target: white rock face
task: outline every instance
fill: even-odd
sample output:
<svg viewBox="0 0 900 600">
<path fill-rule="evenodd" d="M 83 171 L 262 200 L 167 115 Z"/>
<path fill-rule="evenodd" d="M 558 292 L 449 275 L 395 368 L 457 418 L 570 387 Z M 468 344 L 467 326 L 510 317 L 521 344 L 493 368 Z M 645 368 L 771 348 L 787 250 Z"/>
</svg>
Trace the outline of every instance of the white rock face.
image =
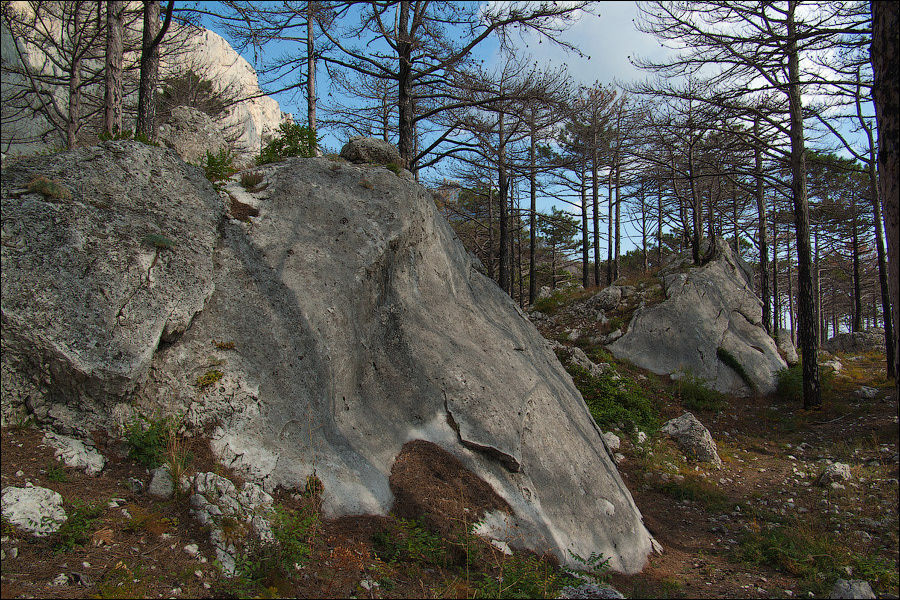
<svg viewBox="0 0 900 600">
<path fill-rule="evenodd" d="M 282 122 L 292 122 L 292 116 L 281 112 L 279 104 L 275 99 L 262 94 L 256 73 L 252 66 L 232 48 L 224 38 L 208 29 L 193 30 L 189 35 L 189 52 L 174 59 L 169 63 L 161 62 L 161 69 L 171 71 L 187 66 L 195 66 L 202 76 L 212 81 L 214 89 L 236 97 L 247 99 L 226 108 L 225 112 L 214 119 L 228 137 L 236 136 L 236 148 L 242 160 L 247 161 L 258 155 L 262 146 L 269 137 L 273 136 Z"/>
<path fill-rule="evenodd" d="M 211 81 L 215 90 L 226 93 L 230 98 L 247 98 L 230 106 L 214 120 L 221 131 L 220 137 L 234 143 L 239 162 L 249 162 L 256 156 L 267 139 L 275 133 L 282 122 L 292 122 L 292 115 L 282 112 L 276 99 L 262 94 L 255 69 L 219 35 L 206 29 L 192 29 L 173 24 L 162 43 L 163 48 L 160 69 L 160 81 L 170 74 L 192 69 L 203 78 Z M 48 137 L 43 134 L 53 129 L 43 117 L 30 115 L 23 119 L 19 106 L 9 102 L 22 82 L 11 75 L 4 75 L 0 96 L 2 100 L 3 130 L 1 136 L 4 153 L 12 155 L 28 154 L 63 145 L 65 140 L 53 132 Z M 33 70 L 48 71 L 54 69 L 42 48 L 21 47 L 22 56 Z M 19 64 L 19 57 L 14 40 L 5 26 L 0 26 L 0 42 L 4 59 Z M 65 88 L 47 90 L 56 96 L 60 106 L 66 107 L 67 96 Z M 140 39 L 141 20 L 137 19 L 133 28 L 126 32 L 126 38 Z M 140 59 L 137 52 L 126 53 L 125 64 L 132 65 Z M 32 8 L 25 2 L 11 2 L 16 10 L 30 12 Z M 126 95 L 125 104 L 137 104 L 137 92 Z M 167 53 L 167 44 L 172 47 L 186 43 L 186 49 Z M 103 91 L 99 83 L 91 93 L 102 99 Z M 125 122 L 125 129 L 134 129 L 134 124 Z M 60 29 L 57 22 L 51 22 L 50 28 Z M 102 64 L 96 60 L 95 68 L 102 68 Z"/>
<path fill-rule="evenodd" d="M 80 440 L 70 437 L 49 432 L 45 433 L 44 442 L 55 449 L 56 457 L 61 458 L 67 466 L 82 470 L 89 475 L 97 475 L 105 467 L 106 459 L 94 447 L 86 444 Z"/>
<path fill-rule="evenodd" d="M 387 514 L 394 502 L 389 480 L 394 460 L 409 441 L 424 440 L 449 452 L 507 503 L 517 528 L 515 542 L 572 563 L 570 551 L 584 557 L 601 551 L 614 570 L 633 573 L 642 569 L 652 548 L 651 537 L 578 392 L 551 349 L 514 302 L 482 273 L 437 210 L 430 191 L 381 167 L 337 164 L 325 158 L 293 159 L 270 166 L 252 225 L 220 217 L 220 199 L 196 169 L 176 159 L 173 151 L 117 141 L 6 168 L 3 181 L 3 357 L 17 377 L 54 390 L 39 417 L 53 421 L 63 398 L 74 422 L 113 419 L 113 407 L 125 401 L 183 411 L 192 426 L 214 425 L 211 444 L 223 461 L 269 492 L 279 485 L 294 489 L 315 472 L 321 481 L 324 515 Z M 106 205 L 52 203 L 19 190 L 38 171 L 56 178 L 85 198 L 102 198 Z M 157 231 L 170 232 L 177 245 L 158 254 L 138 241 L 152 222 Z M 44 361 L 44 348 L 58 348 L 47 371 L 24 368 Z M 197 379 L 215 368 L 222 376 L 201 389 Z M 119 326 L 109 305 L 126 307 L 129 319 Z M 25 225 L 37 221 L 55 224 L 42 233 Z M 76 346 L 85 339 L 103 339 L 102 348 Z M 37 301 L 23 290 L 54 290 Z M 54 252 L 45 250 L 43 239 L 59 239 Z M 130 275 L 125 283 L 108 275 L 115 270 Z M 165 337 L 175 316 L 182 327 Z M 89 248 L 97 263 L 80 262 Z M 601 497 L 613 507 L 597 513 Z M 7 275 L 14 261 L 20 267 L 15 278 Z M 6 390 L 5 370 L 3 402 L 16 400 Z M 84 315 L 77 323 L 60 315 Z M 16 204 L 36 213 L 15 212 Z"/>
<path fill-rule="evenodd" d="M 673 268 L 662 271 L 667 299 L 659 304 L 636 311 L 626 333 L 606 348 L 615 355 L 658 374 L 671 374 L 690 371 L 693 375 L 705 380 L 716 390 L 744 397 L 754 392 L 737 372 L 719 358 L 720 349 L 726 351 L 739 362 L 758 393 L 767 394 L 775 389 L 777 371 L 788 367 L 777 351 L 775 343 L 762 326 L 762 306 L 751 285 L 748 267 L 733 255 L 731 248 L 720 238 L 716 238 L 717 258 L 703 266 L 682 271 Z"/>
<path fill-rule="evenodd" d="M 57 531 L 67 519 L 63 506 L 63 500 L 60 494 L 52 490 L 41 487 L 10 487 L 2 489 L 2 514 L 11 524 L 21 528 L 39 537 L 44 537 Z"/>
</svg>

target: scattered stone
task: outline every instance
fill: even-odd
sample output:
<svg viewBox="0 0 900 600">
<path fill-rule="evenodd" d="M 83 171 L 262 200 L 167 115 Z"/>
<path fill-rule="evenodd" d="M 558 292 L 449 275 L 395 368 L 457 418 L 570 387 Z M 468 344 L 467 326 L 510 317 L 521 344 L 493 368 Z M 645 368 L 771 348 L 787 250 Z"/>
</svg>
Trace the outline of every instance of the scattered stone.
<svg viewBox="0 0 900 600">
<path fill-rule="evenodd" d="M 97 475 L 105 467 L 106 459 L 94 447 L 72 437 L 60 435 L 47 431 L 44 436 L 44 443 L 55 449 L 55 456 L 62 459 L 66 466 L 82 470 L 89 475 Z"/>
<path fill-rule="evenodd" d="M 855 392 L 856 396 L 862 399 L 872 400 L 876 398 L 878 393 L 878 389 L 866 386 L 862 386 L 860 389 Z"/>
<path fill-rule="evenodd" d="M 585 600 L 592 599 L 623 599 L 626 597 L 613 587 L 606 584 L 584 583 L 576 587 L 568 586 L 561 589 L 558 598 L 563 599 L 581 599 Z"/>
<path fill-rule="evenodd" d="M 52 580 L 51 585 L 56 587 L 65 586 L 69 584 L 69 576 L 65 573 L 60 573 L 56 578 Z"/>
<path fill-rule="evenodd" d="M 613 285 L 605 288 L 596 294 L 587 301 L 587 306 L 605 311 L 613 310 L 618 306 L 622 299 L 622 288 Z"/>
<path fill-rule="evenodd" d="M 44 537 L 57 531 L 67 519 L 63 506 L 63 500 L 60 494 L 50 489 L 34 486 L 22 488 L 9 486 L 2 490 L 2 515 L 11 524 L 27 531 L 38 537 Z"/>
<path fill-rule="evenodd" d="M 236 556 L 243 550 L 235 545 L 235 538 L 242 539 L 251 534 L 263 542 L 268 542 L 274 538 L 268 518 L 272 509 L 273 499 L 259 484 L 247 482 L 239 492 L 230 480 L 211 472 L 197 473 L 191 480 L 193 494 L 190 498 L 191 512 L 203 526 L 210 525 L 210 539 L 215 549 L 217 558 L 222 565 L 223 572 L 230 577 L 234 572 Z M 222 524 L 224 519 L 236 520 L 244 530 L 240 536 L 225 535 Z"/>
<path fill-rule="evenodd" d="M 174 482 L 167 466 L 162 466 L 152 470 L 152 479 L 146 491 L 150 496 L 164 500 L 172 497 L 174 492 Z"/>
<path fill-rule="evenodd" d="M 364 590 L 369 591 L 375 588 L 380 587 L 379 583 L 370 579 L 365 579 L 360 581 L 360 585 Z"/>
<path fill-rule="evenodd" d="M 543 300 L 548 298 L 551 296 L 552 292 L 551 288 L 548 286 L 541 286 L 537 296 L 537 300 Z"/>
<path fill-rule="evenodd" d="M 493 547 L 497 549 L 505 555 L 512 555 L 512 552 L 507 542 L 499 540 L 492 539 L 490 543 Z"/>
<path fill-rule="evenodd" d="M 602 435 L 604 441 L 607 447 L 611 452 L 615 452 L 619 449 L 621 441 L 619 437 L 615 434 L 611 432 L 604 432 Z"/>
<path fill-rule="evenodd" d="M 832 599 L 874 599 L 876 597 L 869 583 L 864 580 L 851 580 L 839 579 L 834 585 L 828 597 Z"/>
<path fill-rule="evenodd" d="M 618 453 L 614 453 L 613 458 L 615 463 L 618 464 L 625 460 L 626 457 L 622 454 L 617 452 Z"/>
<path fill-rule="evenodd" d="M 827 466 L 820 477 L 820 484 L 823 485 L 844 481 L 849 481 L 853 477 L 849 465 L 844 463 L 837 462 Z"/>
<path fill-rule="evenodd" d="M 704 462 L 710 462 L 716 465 L 721 465 L 722 461 L 718 455 L 715 442 L 707 428 L 690 412 L 685 412 L 684 414 L 665 423 L 660 431 L 673 439 L 679 447 L 688 457 Z"/>
<path fill-rule="evenodd" d="M 576 346 L 568 346 L 555 341 L 551 341 L 550 345 L 564 364 L 577 366 L 587 371 L 594 377 L 601 377 L 613 368 L 607 363 L 595 363 L 589 359 L 585 352 L 580 348 Z"/>
<path fill-rule="evenodd" d="M 400 165 L 401 161 L 399 153 L 396 147 L 385 141 L 375 138 L 356 136 L 352 138 L 345 144 L 340 153 L 341 157 L 353 163 L 373 163 L 385 165 L 390 164 Z"/>
<path fill-rule="evenodd" d="M 831 359 L 820 362 L 820 368 L 826 368 L 831 370 L 836 373 L 840 373 L 843 367 L 841 362 L 836 358 L 831 358 Z"/>
<path fill-rule="evenodd" d="M 642 431 L 638 431 L 636 435 L 636 440 L 639 445 L 643 444 L 645 443 L 647 439 L 647 435 L 646 433 Z"/>
<path fill-rule="evenodd" d="M 196 543 L 192 543 L 184 546 L 183 550 L 187 554 L 192 558 L 196 558 L 199 553 L 199 547 Z"/>
</svg>

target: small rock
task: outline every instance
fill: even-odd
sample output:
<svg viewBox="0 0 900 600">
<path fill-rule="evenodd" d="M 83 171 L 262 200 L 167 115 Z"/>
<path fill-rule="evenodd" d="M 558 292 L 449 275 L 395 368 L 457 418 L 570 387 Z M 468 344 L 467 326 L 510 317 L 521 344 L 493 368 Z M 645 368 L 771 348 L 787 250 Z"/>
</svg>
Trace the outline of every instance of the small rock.
<svg viewBox="0 0 900 600">
<path fill-rule="evenodd" d="M 55 456 L 62 459 L 67 466 L 82 470 L 89 475 L 97 475 L 104 468 L 106 460 L 93 446 L 71 437 L 56 434 L 48 431 L 44 437 L 44 442 L 55 449 Z"/>
<path fill-rule="evenodd" d="M 864 580 L 851 580 L 839 579 L 834 585 L 828 598 L 837 599 L 874 599 L 876 597 L 869 583 Z"/>
<path fill-rule="evenodd" d="M 378 583 L 370 579 L 365 579 L 360 582 L 359 586 L 368 591 L 373 589 L 379 587 Z"/>
<path fill-rule="evenodd" d="M 15 474 L 16 477 L 20 478 L 24 476 L 24 472 L 22 470 L 18 470 Z"/>
<path fill-rule="evenodd" d="M 199 548 L 197 544 L 191 544 L 184 546 L 184 552 L 193 558 L 198 556 L 199 552 Z"/>
<path fill-rule="evenodd" d="M 623 454 L 619 453 L 614 453 L 613 458 L 615 463 L 618 464 L 625 460 L 626 457 Z"/>
<path fill-rule="evenodd" d="M 715 442 L 707 428 L 690 412 L 686 412 L 679 417 L 666 422 L 660 431 L 672 438 L 685 454 L 692 458 L 717 465 L 721 465 L 722 461 L 718 455 Z"/>
<path fill-rule="evenodd" d="M 52 579 L 51 585 L 56 586 L 65 586 L 69 584 L 69 576 L 64 573 L 60 573 L 53 581 Z"/>
<path fill-rule="evenodd" d="M 9 486 L 2 490 L 2 516 L 12 524 L 19 527 L 39 537 L 43 537 L 56 532 L 67 519 L 63 506 L 62 496 L 57 492 L 43 487 L 29 486 L 22 488 Z"/>
<path fill-rule="evenodd" d="M 134 477 L 130 477 L 125 483 L 126 487 L 134 494 L 139 494 L 143 492 L 144 488 L 144 483 L 141 479 Z"/>
<path fill-rule="evenodd" d="M 638 444 L 642 444 L 646 442 L 647 438 L 647 434 L 646 433 L 642 431 L 638 431 L 636 435 L 636 439 Z"/>
<path fill-rule="evenodd" d="M 860 398 L 863 399 L 871 400 L 876 398 L 878 393 L 878 389 L 866 386 L 862 386 L 860 389 L 855 392 L 855 395 Z"/>
<path fill-rule="evenodd" d="M 498 540 L 491 540 L 491 545 L 496 548 L 505 555 L 509 556 L 513 554 L 507 542 Z"/>
<path fill-rule="evenodd" d="M 163 466 L 152 470 L 152 478 L 150 484 L 147 489 L 147 493 L 151 496 L 156 498 L 165 499 L 171 498 L 174 492 L 174 482 L 170 473 L 167 467 Z"/>
<path fill-rule="evenodd" d="M 849 465 L 844 463 L 836 462 L 826 467 L 820 478 L 820 485 L 826 485 L 834 482 L 845 481 L 849 481 L 852 477 Z"/>
<path fill-rule="evenodd" d="M 615 452 L 619 449 L 621 441 L 618 436 L 611 432 L 604 432 L 602 435 L 604 441 L 607 447 L 611 452 Z"/>
</svg>

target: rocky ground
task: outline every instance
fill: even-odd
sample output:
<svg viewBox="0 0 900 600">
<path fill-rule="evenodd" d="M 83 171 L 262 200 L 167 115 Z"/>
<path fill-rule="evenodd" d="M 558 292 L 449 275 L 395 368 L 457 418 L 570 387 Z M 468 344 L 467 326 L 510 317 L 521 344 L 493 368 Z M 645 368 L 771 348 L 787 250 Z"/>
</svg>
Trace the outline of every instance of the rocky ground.
<svg viewBox="0 0 900 600">
<path fill-rule="evenodd" d="M 638 576 L 599 574 L 627 597 L 808 597 L 828 595 L 837 579 L 866 580 L 879 597 L 898 597 L 898 405 L 896 387 L 884 377 L 883 357 L 876 353 L 837 355 L 842 370 L 829 377 L 823 411 L 804 411 L 797 402 L 780 396 L 743 398 L 696 395 L 677 383 L 616 361 L 588 337 L 571 336 L 579 312 L 557 305 L 535 320 L 545 335 L 569 345 L 559 353 L 567 360 L 575 339 L 591 363 L 608 363 L 594 370 L 594 380 L 575 375 L 578 386 L 609 380 L 651 401 L 652 413 L 633 419 L 642 426 L 630 428 L 631 413 L 621 413 L 603 428 L 618 437 L 617 463 L 651 532 L 664 548 Z M 221 548 L 246 535 L 238 520 L 209 514 L 201 526 L 194 491 L 175 490 L 169 499 L 147 493 L 153 475 L 142 460 L 147 439 L 115 440 L 99 434 L 93 442 L 108 462 L 97 476 L 62 464 L 40 430 L 27 421 L 2 429 L 2 487 L 44 487 L 59 493 L 69 519 L 59 532 L 36 538 L 3 518 L 2 597 L 213 597 L 217 596 L 386 597 L 507 597 L 556 596 L 564 586 L 578 584 L 547 560 L 519 552 L 507 557 L 503 544 L 490 545 L 468 534 L 467 504 L 490 502 L 477 494 L 478 483 L 426 446 L 401 462 L 420 466 L 392 476 L 391 485 L 406 500 L 401 514 L 420 518 L 406 521 L 399 516 L 326 520 L 319 517 L 317 480 L 307 481 L 306 494 L 278 494 L 266 501 L 279 508 L 271 529 L 276 540 L 291 541 L 276 552 L 270 546 L 251 544 L 236 556 L 235 578 L 224 576 Z M 689 409 L 710 431 L 722 464 L 692 460 L 659 426 Z M 220 476 L 234 481 L 236 495 L 244 482 L 215 463 L 204 439 L 180 437 L 185 480 Z M 438 507 L 427 498 L 451 499 Z M 585 556 L 584 567 L 601 566 Z"/>
</svg>

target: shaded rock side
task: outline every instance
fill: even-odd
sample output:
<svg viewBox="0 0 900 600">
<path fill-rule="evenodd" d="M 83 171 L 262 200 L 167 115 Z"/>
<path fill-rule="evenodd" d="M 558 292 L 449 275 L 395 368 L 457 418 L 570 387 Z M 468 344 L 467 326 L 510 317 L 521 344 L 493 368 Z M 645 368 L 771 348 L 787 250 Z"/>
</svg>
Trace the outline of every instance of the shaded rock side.
<svg viewBox="0 0 900 600">
<path fill-rule="evenodd" d="M 55 420 L 64 434 L 75 429 L 88 438 L 92 424 L 65 409 L 65 399 L 74 410 L 95 406 L 97 415 L 107 413 L 110 406 L 136 390 L 161 339 L 171 341 L 186 329 L 213 291 L 212 267 L 217 225 L 222 212 L 221 203 L 199 168 L 187 165 L 173 152 L 135 142 L 117 141 L 50 156 L 23 159 L 2 172 L 2 313 L 3 413 L 5 419 L 14 405 L 26 402 L 39 418 Z M 59 184 L 61 198 L 29 190 L 30 184 L 39 175 Z M 55 397 L 51 407 L 47 390 Z"/>
<path fill-rule="evenodd" d="M 157 140 L 163 146 L 174 149 L 184 161 L 196 164 L 204 164 L 207 156 L 207 151 L 215 155 L 228 147 L 222 128 L 215 123 L 210 116 L 197 109 L 186 106 L 177 106 L 171 110 L 171 115 L 158 127 Z"/>
<path fill-rule="evenodd" d="M 838 334 L 822 343 L 821 349 L 833 353 L 839 352 L 844 353 L 875 351 L 884 352 L 885 342 L 884 329 L 874 327 L 864 331 L 844 333 Z"/>
<path fill-rule="evenodd" d="M 315 471 L 324 485 L 323 508 L 327 515 L 386 514 L 394 500 L 388 482 L 392 465 L 405 442 L 420 439 L 435 443 L 457 457 L 513 508 L 523 546 L 553 550 L 562 560 L 570 560 L 569 548 L 582 556 L 602 551 L 618 571 L 640 570 L 650 549 L 650 538 L 580 396 L 547 344 L 516 306 L 491 280 L 480 274 L 446 222 L 438 214 L 429 191 L 382 168 L 345 165 L 338 169 L 324 159 L 290 159 L 269 174 L 268 198 L 259 204 L 260 214 L 250 232 L 234 221 L 225 226 L 216 261 L 216 293 L 181 341 L 157 354 L 148 391 L 189 404 L 188 416 L 200 423 L 216 423 L 212 445 L 227 463 L 271 490 L 277 485 L 296 486 Z M 223 379 L 201 393 L 191 383 L 207 369 L 211 358 L 222 362 Z M 598 499 L 607 497 L 616 509 L 613 517 L 595 514 Z M 216 350 L 211 341 L 234 340 L 234 350 Z"/>
<path fill-rule="evenodd" d="M 4 178 L 4 271 L 15 247 L 23 287 L 56 289 L 44 273 L 77 273 L 88 293 L 51 294 L 41 301 L 42 310 L 25 313 L 14 285 L 8 299 L 6 271 L 3 278 L 4 358 L 9 320 L 18 323 L 11 341 L 61 339 L 81 352 L 65 352 L 46 342 L 31 354 L 17 345 L 24 362 L 39 363 L 48 347 L 63 378 L 49 378 L 54 395 L 93 415 L 109 408 L 66 386 L 76 373 L 93 382 L 92 388 L 151 409 L 183 410 L 190 425 L 210 427 L 213 448 L 222 460 L 271 492 L 278 485 L 296 489 L 315 473 L 323 484 L 323 510 L 327 516 L 388 512 L 394 502 L 389 483 L 392 465 L 406 442 L 419 439 L 432 442 L 456 457 L 509 505 L 515 525 L 509 544 L 553 553 L 563 561 L 601 551 L 617 571 L 636 572 L 644 566 L 653 542 L 579 394 L 548 345 L 512 300 L 480 272 L 443 218 L 426 189 L 383 168 L 335 164 L 326 159 L 292 159 L 272 167 L 252 226 L 235 220 L 219 220 L 218 198 L 196 169 L 179 162 L 172 151 L 113 143 L 47 159 L 44 167 L 84 198 L 101 198 L 117 208 L 97 216 L 84 199 L 71 207 L 20 193 L 30 171 Z M 7 229 L 7 197 L 11 203 L 62 216 L 74 211 L 96 227 L 78 229 L 83 248 L 102 246 L 107 259 L 84 264 L 39 244 L 39 233 Z M 174 252 L 160 252 L 151 269 L 153 253 L 138 242 L 150 223 L 179 242 Z M 131 297 L 122 326 L 100 288 L 118 303 Z M 88 320 L 61 318 L 79 297 Z M 118 163 L 120 152 L 126 164 L 140 163 L 143 176 Z M 106 272 L 117 272 L 130 286 L 109 281 Z M 73 156 L 85 157 L 78 172 L 70 168 Z M 27 223 L 48 222 L 37 212 Z M 106 412 L 113 421 L 121 404 Z M 156 203 L 169 209 L 157 215 Z"/>
<path fill-rule="evenodd" d="M 720 347 L 739 362 L 757 391 L 764 394 L 775 390 L 775 373 L 787 366 L 779 354 L 775 343 L 762 326 L 761 302 L 752 289 L 746 265 L 734 256 L 729 246 L 718 237 L 716 258 L 703 266 L 674 272 L 663 276 L 666 298 L 662 303 L 637 310 L 624 335 L 606 348 L 615 355 L 658 374 L 688 372 L 707 381 L 709 386 L 721 392 L 744 396 L 754 392 L 736 371 L 718 357 Z"/>
</svg>

